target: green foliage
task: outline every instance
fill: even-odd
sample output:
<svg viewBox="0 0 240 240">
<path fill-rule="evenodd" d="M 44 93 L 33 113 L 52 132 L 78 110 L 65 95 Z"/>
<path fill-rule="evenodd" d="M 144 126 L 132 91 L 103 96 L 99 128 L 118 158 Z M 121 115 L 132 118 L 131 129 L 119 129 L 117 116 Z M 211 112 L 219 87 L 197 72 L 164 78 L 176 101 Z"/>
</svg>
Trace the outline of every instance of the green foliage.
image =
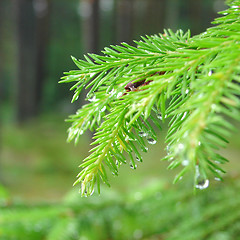
<svg viewBox="0 0 240 240">
<path fill-rule="evenodd" d="M 100 193 L 100 178 L 109 186 L 105 165 L 116 176 L 120 165 L 127 163 L 126 154 L 129 158 L 131 167 L 136 168 L 136 161 L 142 161 L 140 151 L 147 151 L 145 138 L 151 145 L 157 141 L 156 125 L 161 130 L 161 123 L 169 119 L 169 127 L 166 139 L 168 155 L 163 159 L 170 162 L 169 167 L 171 169 L 181 166 L 181 170 L 174 181 L 178 181 L 187 172 L 192 171 L 194 175 L 194 187 L 201 189 L 205 188 L 209 185 L 208 175 L 210 171 L 217 179 L 221 179 L 220 173 L 225 171 L 219 166 L 227 161 L 217 150 L 221 147 L 225 147 L 231 132 L 234 128 L 229 119 L 240 119 L 239 105 L 240 59 L 240 1 L 234 1 L 228 10 L 222 12 L 223 16 L 215 20 L 216 25 L 199 35 L 190 38 L 190 32 L 184 33 L 180 30 L 174 33 L 170 30 L 166 31 L 162 34 L 144 37 L 139 41 L 135 41 L 136 47 L 123 42 L 120 46 L 113 46 L 106 48 L 101 52 L 105 55 L 87 54 L 84 60 L 73 59 L 79 70 L 67 72 L 61 82 L 76 82 L 70 90 L 74 90 L 73 102 L 78 99 L 80 93 L 83 88 L 90 89 L 85 99 L 90 101 L 68 119 L 72 124 L 69 130 L 68 140 L 77 142 L 80 136 L 88 129 L 96 131 L 91 153 L 80 166 L 82 170 L 79 174 L 76 183 L 81 183 L 81 195 L 92 195 L 96 183 L 98 191 Z"/>
<path fill-rule="evenodd" d="M 83 198 L 79 199 L 77 192 L 73 192 L 68 195 L 62 203 L 37 205 L 28 206 L 23 204 L 7 202 L 5 206 L 0 206 L 0 240 L 7 240 L 37 239 L 56 240 L 80 240 L 94 239 L 103 240 L 109 239 L 118 240 L 138 239 L 153 240 L 161 239 L 172 240 L 191 240 L 195 239 L 202 240 L 206 239 L 211 240 L 223 239 L 232 240 L 238 239 L 240 232 L 240 213 L 239 209 L 240 199 L 239 193 L 240 187 L 239 179 L 232 182 L 226 180 L 221 186 L 217 184 L 207 191 L 194 197 L 192 195 L 192 191 L 183 187 L 177 191 L 174 187 L 168 188 L 163 184 L 157 182 L 139 190 L 134 190 L 130 194 L 124 195 L 108 190 L 101 197 Z"/>
</svg>

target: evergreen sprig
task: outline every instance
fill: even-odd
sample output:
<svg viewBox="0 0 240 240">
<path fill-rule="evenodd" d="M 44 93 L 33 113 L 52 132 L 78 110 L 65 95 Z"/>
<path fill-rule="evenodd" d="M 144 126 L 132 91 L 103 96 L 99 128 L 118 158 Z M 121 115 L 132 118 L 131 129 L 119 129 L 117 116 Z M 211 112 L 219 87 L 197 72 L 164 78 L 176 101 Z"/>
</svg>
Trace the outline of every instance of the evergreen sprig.
<svg viewBox="0 0 240 240">
<path fill-rule="evenodd" d="M 72 102 L 76 100 L 83 88 L 90 89 L 86 97 L 89 102 L 68 119 L 72 124 L 69 130 L 68 140 L 77 142 L 80 136 L 88 129 L 96 131 L 91 153 L 80 166 L 82 170 L 79 174 L 76 183 L 81 183 L 81 193 L 88 196 L 92 194 L 96 182 L 100 193 L 100 178 L 109 186 L 105 165 L 117 176 L 120 164 L 126 163 L 126 152 L 130 159 L 131 168 L 136 168 L 136 161 L 142 161 L 140 150 L 147 151 L 145 137 L 149 143 L 153 144 L 157 141 L 154 125 L 161 129 L 160 123 L 170 118 L 168 133 L 166 138 L 168 155 L 163 159 L 170 161 L 169 169 L 182 165 L 182 169 L 174 181 L 181 179 L 184 174 L 190 170 L 194 172 L 196 188 L 203 189 L 209 185 L 208 172 L 212 172 L 216 179 L 221 179 L 221 172 L 225 171 L 219 166 L 228 161 L 217 152 L 220 147 L 225 147 L 231 132 L 234 128 L 230 122 L 230 118 L 240 120 L 240 114 L 239 110 L 240 80 L 240 0 L 232 2 L 228 10 L 221 12 L 223 16 L 215 20 L 216 25 L 200 35 L 190 37 L 190 31 L 185 33 L 181 30 L 174 33 L 170 30 L 165 30 L 163 34 L 142 37 L 141 41 L 135 41 L 135 46 L 124 43 L 106 48 L 101 52 L 105 55 L 87 54 L 84 60 L 73 59 L 79 70 L 67 72 L 60 82 L 75 82 Z"/>
</svg>

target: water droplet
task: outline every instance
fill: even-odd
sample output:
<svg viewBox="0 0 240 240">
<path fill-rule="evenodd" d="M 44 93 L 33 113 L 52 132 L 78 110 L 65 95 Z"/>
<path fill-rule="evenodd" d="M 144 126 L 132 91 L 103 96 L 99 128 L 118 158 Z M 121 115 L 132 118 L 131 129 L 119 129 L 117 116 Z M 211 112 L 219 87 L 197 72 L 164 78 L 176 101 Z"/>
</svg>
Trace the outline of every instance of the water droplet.
<svg viewBox="0 0 240 240">
<path fill-rule="evenodd" d="M 209 185 L 209 180 L 207 179 L 200 179 L 197 181 L 196 188 L 201 189 L 199 190 L 206 189 Z"/>
<path fill-rule="evenodd" d="M 221 164 L 221 162 L 217 160 L 213 161 L 218 164 Z"/>
<path fill-rule="evenodd" d="M 188 159 L 184 159 L 182 162 L 183 167 L 184 166 L 188 166 L 189 164 L 189 160 Z"/>
<path fill-rule="evenodd" d="M 189 89 L 186 89 L 185 94 L 188 94 L 189 93 Z"/>
<path fill-rule="evenodd" d="M 136 161 L 142 162 L 142 159 L 137 156 L 136 157 Z"/>
<path fill-rule="evenodd" d="M 144 137 L 147 136 L 147 133 L 146 133 L 142 131 L 141 131 L 138 133 L 140 137 Z"/>
<path fill-rule="evenodd" d="M 208 73 L 208 76 L 211 76 L 213 72 L 211 69 Z"/>
<path fill-rule="evenodd" d="M 201 190 L 204 189 L 206 189 L 209 185 L 209 180 L 205 178 L 205 177 L 201 175 L 200 170 L 198 165 L 197 164 L 195 169 L 196 173 L 196 185 L 195 187 Z"/>
<path fill-rule="evenodd" d="M 221 181 L 221 178 L 215 177 L 214 179 L 217 181 Z"/>
<path fill-rule="evenodd" d="M 158 113 L 157 116 L 158 119 L 162 120 L 162 116 L 161 113 Z"/>
<path fill-rule="evenodd" d="M 130 168 L 132 169 L 136 169 L 137 165 L 135 164 L 136 165 L 130 164 Z"/>
<path fill-rule="evenodd" d="M 148 143 L 151 144 L 156 144 L 157 141 L 155 139 L 151 138 L 147 138 Z"/>
</svg>

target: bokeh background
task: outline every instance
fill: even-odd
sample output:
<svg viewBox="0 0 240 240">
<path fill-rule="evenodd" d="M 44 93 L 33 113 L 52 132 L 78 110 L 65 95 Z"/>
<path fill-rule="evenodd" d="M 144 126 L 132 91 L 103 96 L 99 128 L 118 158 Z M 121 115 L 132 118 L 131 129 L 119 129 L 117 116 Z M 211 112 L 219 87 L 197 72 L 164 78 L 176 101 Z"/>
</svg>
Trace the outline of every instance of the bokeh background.
<svg viewBox="0 0 240 240">
<path fill-rule="evenodd" d="M 224 0 L 97 0 L 0 0 L 0 187 L 0 198 L 4 204 L 12 206 L 20 203 L 27 207 L 42 203 L 58 203 L 79 189 L 71 187 L 79 170 L 78 166 L 83 158 L 87 156 L 92 135 L 88 132 L 81 139 L 77 146 L 72 143 L 66 143 L 67 129 L 70 125 L 64 121 L 68 116 L 76 111 L 84 102 L 84 93 L 77 103 L 71 104 L 71 98 L 70 85 L 58 83 L 64 72 L 75 69 L 71 56 L 78 58 L 89 52 L 99 53 L 104 47 L 124 41 L 131 44 L 133 39 L 139 40 L 141 35 L 158 33 L 169 28 L 173 30 L 181 29 L 185 31 L 190 28 L 192 35 L 200 33 L 210 26 L 219 11 L 226 9 Z M 169 189 L 171 196 L 177 195 L 185 189 L 186 193 L 192 192 L 192 182 L 186 178 L 177 186 L 171 185 L 176 172 L 167 170 L 167 164 L 159 161 L 165 154 L 164 138 L 167 126 L 163 126 L 163 130 L 159 135 L 159 140 L 157 144 L 150 148 L 149 153 L 144 154 L 144 162 L 140 164 L 136 170 L 132 170 L 127 166 L 123 166 L 118 177 L 112 177 L 110 182 L 113 186 L 94 201 L 110 199 L 117 194 L 123 198 L 136 191 L 132 199 L 137 201 L 142 199 L 142 194 L 135 189 L 142 189 L 154 191 L 156 185 L 161 189 Z M 210 182 L 210 187 L 214 185 L 225 187 L 239 177 L 239 164 L 240 144 L 239 133 L 234 133 L 226 150 L 221 150 L 231 163 L 225 165 L 227 183 Z M 119 239 L 142 239 L 143 233 L 137 227 L 129 238 L 124 237 Z M 81 202 L 79 194 L 73 197 Z M 90 236 L 84 239 L 98 239 Z M 145 239 L 166 239 L 158 237 L 152 238 Z M 223 235 L 222 239 L 232 239 Z M 151 234 L 156 235 L 155 229 Z M 118 239 L 113 237 L 104 239 Z"/>
</svg>

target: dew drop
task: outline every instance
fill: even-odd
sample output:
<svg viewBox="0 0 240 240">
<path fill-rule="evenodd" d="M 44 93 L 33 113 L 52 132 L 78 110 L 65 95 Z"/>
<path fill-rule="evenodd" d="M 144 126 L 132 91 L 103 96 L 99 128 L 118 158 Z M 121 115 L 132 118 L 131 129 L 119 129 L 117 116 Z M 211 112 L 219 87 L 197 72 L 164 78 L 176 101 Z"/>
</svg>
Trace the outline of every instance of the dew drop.
<svg viewBox="0 0 240 240">
<path fill-rule="evenodd" d="M 217 181 L 221 181 L 221 178 L 215 177 L 214 179 Z"/>
<path fill-rule="evenodd" d="M 162 120 L 162 116 L 161 113 L 158 113 L 157 116 L 158 119 Z"/>
<path fill-rule="evenodd" d="M 186 89 L 185 94 L 188 94 L 189 93 L 189 89 Z"/>
<path fill-rule="evenodd" d="M 132 169 L 136 169 L 137 165 L 135 164 L 136 165 L 130 164 L 130 168 Z"/>
<path fill-rule="evenodd" d="M 195 187 L 201 190 L 206 189 L 209 185 L 209 180 L 205 178 L 205 177 L 201 175 L 200 170 L 198 165 L 196 165 L 196 183 Z"/>
<path fill-rule="evenodd" d="M 208 76 L 211 76 L 213 72 L 211 69 L 208 73 Z"/>
<path fill-rule="evenodd" d="M 196 186 L 196 188 L 201 189 L 199 190 L 206 189 L 209 185 L 209 180 L 207 179 L 198 179 Z"/>
<path fill-rule="evenodd" d="M 155 139 L 151 138 L 147 138 L 148 143 L 154 145 L 152 144 L 156 144 L 157 141 Z"/>
<path fill-rule="evenodd" d="M 83 196 L 85 197 L 92 196 L 94 192 L 94 189 L 91 190 L 91 192 L 88 192 L 87 188 L 84 192 Z"/>
<path fill-rule="evenodd" d="M 137 155 L 136 157 L 136 161 L 141 162 L 142 161 Z"/>
<path fill-rule="evenodd" d="M 147 133 L 146 133 L 142 131 L 141 131 L 138 133 L 140 137 L 144 137 L 147 136 Z"/>
</svg>

